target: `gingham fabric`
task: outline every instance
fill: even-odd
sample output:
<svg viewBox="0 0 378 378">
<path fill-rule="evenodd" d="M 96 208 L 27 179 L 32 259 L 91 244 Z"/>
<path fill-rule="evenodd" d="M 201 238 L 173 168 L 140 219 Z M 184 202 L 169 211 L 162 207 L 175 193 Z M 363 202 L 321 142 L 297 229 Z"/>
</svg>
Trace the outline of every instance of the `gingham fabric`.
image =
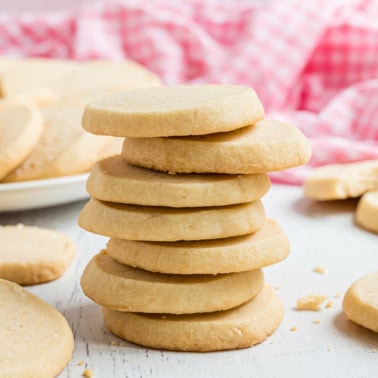
<svg viewBox="0 0 378 378">
<path fill-rule="evenodd" d="M 295 124 L 308 136 L 314 151 L 309 165 L 270 175 L 274 181 L 299 185 L 311 167 L 327 163 L 344 162 L 378 158 L 378 0 L 313 0 L 225 1 L 124 0 L 107 2 L 62 12 L 38 14 L 0 14 L 0 53 L 6 55 L 53 57 L 83 60 L 93 58 L 121 59 L 126 58 L 134 59 L 161 75 L 166 83 L 236 83 L 251 86 L 256 90 L 265 105 L 267 117 L 287 120 Z"/>
</svg>

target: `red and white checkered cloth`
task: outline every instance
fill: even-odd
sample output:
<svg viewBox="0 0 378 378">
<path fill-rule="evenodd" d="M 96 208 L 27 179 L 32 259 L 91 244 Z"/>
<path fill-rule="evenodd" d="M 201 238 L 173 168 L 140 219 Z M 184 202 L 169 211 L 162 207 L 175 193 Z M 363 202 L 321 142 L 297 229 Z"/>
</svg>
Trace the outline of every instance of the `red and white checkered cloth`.
<svg viewBox="0 0 378 378">
<path fill-rule="evenodd" d="M 313 156 L 309 165 L 282 172 L 273 173 L 272 178 L 276 181 L 297 184 L 301 182 L 310 167 L 326 163 L 378 159 L 378 0 L 273 0 L 256 3 L 250 0 L 220 1 L 125 0 L 102 3 L 74 10 L 36 14 L 0 14 L 0 54 L 78 59 L 101 58 L 115 59 L 130 58 L 136 60 L 162 76 L 166 83 L 237 83 L 254 87 L 265 105 L 267 116 L 291 121 L 307 135 L 313 147 Z"/>
</svg>

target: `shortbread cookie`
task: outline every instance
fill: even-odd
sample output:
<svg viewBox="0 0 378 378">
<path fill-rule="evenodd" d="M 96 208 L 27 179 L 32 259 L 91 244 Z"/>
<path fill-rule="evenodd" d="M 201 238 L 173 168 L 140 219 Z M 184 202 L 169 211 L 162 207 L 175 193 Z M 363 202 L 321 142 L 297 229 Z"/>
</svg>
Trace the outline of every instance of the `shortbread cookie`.
<svg viewBox="0 0 378 378">
<path fill-rule="evenodd" d="M 264 286 L 264 278 L 261 269 L 244 272 L 219 275 L 173 275 L 153 273 L 118 263 L 111 258 L 106 252 L 102 251 L 91 260 L 84 271 L 81 280 L 81 285 L 85 294 L 94 301 L 102 306 L 121 311 L 152 313 L 162 313 L 183 314 L 219 311 L 235 307 L 249 300 L 258 294 Z"/>
<path fill-rule="evenodd" d="M 155 88 L 137 90 L 105 97 L 94 101 L 87 105 L 83 117 L 83 127 L 90 132 L 97 134 L 130 137 L 152 137 L 190 135 L 200 135 L 234 130 L 244 126 L 250 125 L 262 119 L 264 115 L 263 108 L 256 94 L 251 88 L 239 86 L 223 85 L 207 85 L 205 86 L 166 86 Z"/>
<path fill-rule="evenodd" d="M 262 203 L 258 200 L 250 203 L 218 207 L 188 208 L 148 207 L 136 205 L 126 205 L 108 202 L 103 202 L 92 198 L 85 206 L 79 217 L 79 225 L 88 231 L 101 235 L 122 239 L 132 240 L 155 241 L 199 240 L 224 238 L 252 233 L 261 227 L 265 219 L 265 213 Z"/>
<path fill-rule="evenodd" d="M 367 192 L 378 188 L 378 160 L 360 162 L 345 164 L 332 164 L 319 167 L 312 170 L 304 183 L 304 192 L 306 197 L 317 200 L 334 200 L 343 199 L 351 197 L 358 197 Z"/>
<path fill-rule="evenodd" d="M 29 100 L 33 101 L 38 105 L 44 105 L 59 101 L 58 97 L 51 87 L 52 83 L 59 78 L 76 67 L 76 63 L 68 61 L 49 59 L 24 59 L 16 62 L 11 69 L 7 69 L 2 78 L 2 92 L 3 96 L 10 99 L 23 100 Z"/>
<path fill-rule="evenodd" d="M 107 245 L 108 254 L 114 259 L 121 263 L 154 272 L 177 274 L 212 274 L 236 272 L 257 269 L 279 262 L 288 256 L 290 248 L 288 239 L 278 223 L 271 219 L 267 219 L 261 228 L 253 234 L 232 238 L 203 241 L 183 242 L 145 242 L 131 241 L 111 238 Z"/>
<path fill-rule="evenodd" d="M 70 361 L 74 345 L 73 334 L 65 318 L 55 309 L 31 293 L 14 283 L 0 279 L 0 341 L 0 377 L 30 377 L 49 378 L 57 376 Z"/>
<path fill-rule="evenodd" d="M 4 182 L 14 182 L 64 176 L 82 173 L 90 170 L 93 165 L 101 156 L 102 151 L 109 141 L 108 137 L 100 136 L 95 136 L 84 131 L 81 126 L 82 108 L 78 106 L 74 107 L 57 105 L 46 108 L 42 111 L 45 126 L 44 131 L 39 142 L 27 159 L 22 164 L 3 179 Z"/>
<path fill-rule="evenodd" d="M 35 108 L 28 105 L 4 102 L 0 102 L 0 180 L 11 171 L 21 164 L 30 153 L 37 143 L 43 131 L 43 121 L 40 112 Z"/>
<path fill-rule="evenodd" d="M 180 315 L 148 314 L 125 312 L 120 312 L 104 308 L 103 313 L 106 325 L 112 333 L 128 341 L 148 347 L 172 350 L 200 352 L 245 348 L 262 342 L 278 328 L 284 316 L 284 308 L 282 303 L 271 287 L 265 286 L 263 290 L 252 300 L 238 307 L 226 311 L 204 314 Z"/>
<path fill-rule="evenodd" d="M 223 206 L 254 201 L 261 198 L 269 190 L 270 184 L 269 177 L 265 174 L 254 175 L 184 174 L 169 174 L 132 166 L 123 160 L 121 156 L 115 156 L 98 162 L 92 170 L 87 183 L 87 190 L 92 197 L 104 201 L 150 206 L 189 207 Z"/>
<path fill-rule="evenodd" d="M 21 284 L 35 284 L 43 282 L 50 281 L 59 277 L 64 273 L 74 258 L 76 250 L 75 246 L 69 237 L 62 233 L 52 230 L 35 227 L 25 226 L 21 224 L 15 226 L 0 226 L 0 278 L 6 279 Z"/>
<path fill-rule="evenodd" d="M 344 297 L 343 302 L 343 310 L 348 318 L 358 324 L 375 332 L 378 332 L 378 271 L 375 271 L 366 275 L 359 279 L 349 288 Z"/>
<path fill-rule="evenodd" d="M 57 78 L 51 85 L 52 90 L 58 97 L 60 101 L 69 101 L 73 98 L 84 101 L 101 93 L 102 96 L 116 92 L 125 91 L 141 88 L 146 88 L 161 85 L 161 81 L 158 76 L 137 63 L 131 61 L 113 62 L 107 61 L 95 60 L 93 61 L 83 62 L 74 69 Z"/>
<path fill-rule="evenodd" d="M 364 194 L 359 201 L 357 207 L 355 219 L 357 224 L 366 229 L 374 232 L 378 233 L 378 191 L 372 191 Z"/>
<path fill-rule="evenodd" d="M 304 135 L 296 128 L 290 125 L 276 121 L 264 120 L 255 125 L 226 133 L 220 133 L 212 135 L 187 137 L 155 138 L 125 138 L 123 150 L 123 156 L 130 164 L 162 171 L 189 173 L 193 172 L 204 173 L 254 174 L 280 170 L 304 164 L 310 159 L 311 150 L 308 142 Z"/>
</svg>

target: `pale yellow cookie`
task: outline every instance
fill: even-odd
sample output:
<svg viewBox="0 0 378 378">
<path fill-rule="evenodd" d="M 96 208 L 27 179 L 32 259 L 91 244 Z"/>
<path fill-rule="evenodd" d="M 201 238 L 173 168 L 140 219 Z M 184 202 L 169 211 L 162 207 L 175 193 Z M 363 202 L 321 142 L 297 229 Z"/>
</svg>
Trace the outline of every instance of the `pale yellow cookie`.
<svg viewBox="0 0 378 378">
<path fill-rule="evenodd" d="M 229 132 L 203 136 L 160 138 L 126 138 L 123 147 L 123 156 L 130 164 L 161 171 L 190 173 L 194 172 L 205 173 L 254 174 L 280 170 L 304 164 L 310 159 L 311 150 L 308 142 L 304 135 L 296 128 L 288 124 L 276 121 L 264 120 L 255 125 Z"/>
<path fill-rule="evenodd" d="M 89 171 L 94 164 L 101 156 L 103 150 L 109 141 L 108 137 L 100 136 L 95 136 L 84 131 L 81 126 L 82 107 L 78 106 L 67 106 L 55 105 L 43 109 L 42 113 L 44 120 L 44 131 L 38 143 L 34 149 L 24 162 L 4 178 L 2 182 L 14 182 L 73 175 Z"/>
<path fill-rule="evenodd" d="M 93 61 L 83 62 L 74 69 L 69 71 L 51 83 L 51 89 L 58 97 L 60 101 L 72 101 L 73 98 L 84 105 L 91 99 L 99 97 L 99 93 L 103 95 L 115 92 L 126 91 L 141 88 L 146 88 L 161 85 L 161 81 L 158 76 L 137 63 L 130 61 L 115 62 L 107 61 L 95 60 Z"/>
<path fill-rule="evenodd" d="M 0 226 L 0 278 L 15 282 L 19 284 L 35 284 L 53 280 L 61 276 L 66 270 L 74 258 L 76 250 L 75 246 L 69 237 L 63 233 L 52 230 L 35 227 L 27 226 L 20 224 L 16 226 Z"/>
<path fill-rule="evenodd" d="M 108 254 L 114 259 L 121 263 L 154 272 L 177 274 L 212 274 L 236 272 L 257 269 L 279 262 L 288 256 L 290 248 L 288 239 L 278 223 L 271 219 L 267 219 L 261 228 L 253 234 L 232 238 L 203 241 L 183 242 L 145 242 L 131 241 L 111 238 L 107 245 Z"/>
<path fill-rule="evenodd" d="M 375 332 L 378 332 L 378 271 L 375 271 L 364 276 L 359 279 L 349 288 L 344 297 L 343 302 L 343 310 L 348 318 L 358 324 Z"/>
<path fill-rule="evenodd" d="M 355 217 L 356 223 L 367 230 L 372 231 L 378 233 L 378 191 L 372 191 L 364 194 L 359 201 L 358 204 Z"/>
<path fill-rule="evenodd" d="M 73 334 L 65 318 L 55 309 L 31 293 L 14 283 L 0 279 L 0 341 L 0 377 L 28 377 L 49 378 L 57 376 L 69 362 L 72 355 L 74 344 Z"/>
<path fill-rule="evenodd" d="M 358 197 L 370 190 L 378 189 L 378 160 L 365 161 L 354 163 L 325 165 L 312 170 L 304 183 L 304 192 L 306 197 L 317 200 L 334 200 L 343 199 L 351 197 Z"/>
<path fill-rule="evenodd" d="M 51 87 L 53 82 L 68 72 L 75 69 L 76 64 L 69 61 L 37 58 L 39 59 L 24 59 L 16 61 L 12 68 L 6 70 L 1 80 L 3 96 L 10 99 L 23 100 L 30 100 L 34 102 L 38 105 L 46 105 L 60 100 L 57 95 Z"/>
<path fill-rule="evenodd" d="M 23 162 L 33 149 L 37 143 L 43 131 L 43 121 L 40 112 L 32 106 L 20 104 L 4 102 L 0 102 L 0 180 Z"/>
<path fill-rule="evenodd" d="M 284 306 L 272 288 L 267 285 L 254 299 L 236 308 L 224 311 L 204 314 L 182 315 L 146 314 L 126 312 L 120 312 L 104 308 L 103 313 L 106 325 L 112 333 L 128 341 L 148 347 L 172 350 L 200 352 L 245 348 L 262 342 L 278 328 L 284 316 Z"/>
<path fill-rule="evenodd" d="M 190 208 L 148 207 L 136 205 L 128 205 L 99 201 L 92 198 L 85 206 L 79 217 L 79 225 L 86 230 L 101 235 L 122 239 L 133 240 L 157 241 L 199 240 L 224 238 L 252 233 L 261 227 L 265 219 L 265 214 L 263 206 L 260 200 L 243 204 L 218 207 Z"/>
<path fill-rule="evenodd" d="M 85 294 L 99 305 L 120 311 L 181 314 L 219 311 L 235 307 L 249 300 L 258 294 L 264 286 L 264 277 L 261 269 L 244 272 L 219 275 L 173 275 L 154 273 L 117 263 L 103 250 L 91 260 L 84 271 L 81 280 L 81 286 Z"/>
<path fill-rule="evenodd" d="M 169 174 L 132 166 L 123 160 L 121 156 L 115 156 L 98 162 L 92 170 L 87 183 L 87 191 L 94 198 L 105 201 L 150 206 L 189 207 L 223 206 L 228 205 L 249 202 L 259 199 L 269 190 L 270 184 L 269 177 L 265 174 L 254 175 L 184 174 Z"/>
<path fill-rule="evenodd" d="M 256 94 L 251 88 L 239 86 L 225 85 L 207 85 L 203 86 L 166 86 L 155 88 L 137 90 L 105 97 L 94 101 L 88 104 L 83 115 L 83 128 L 95 134 L 131 137 L 149 137 L 187 135 L 199 135 L 234 130 L 247 125 L 253 124 L 263 118 L 264 114 L 263 108 Z"/>
</svg>

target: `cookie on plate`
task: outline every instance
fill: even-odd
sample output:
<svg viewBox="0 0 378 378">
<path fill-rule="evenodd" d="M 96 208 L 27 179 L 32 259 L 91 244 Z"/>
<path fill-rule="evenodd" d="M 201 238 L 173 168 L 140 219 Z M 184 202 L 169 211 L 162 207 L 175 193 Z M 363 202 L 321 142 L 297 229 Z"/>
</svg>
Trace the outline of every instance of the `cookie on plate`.
<svg viewBox="0 0 378 378">
<path fill-rule="evenodd" d="M 6 98 L 14 100 L 29 100 L 40 106 L 50 104 L 60 100 L 50 86 L 55 80 L 70 71 L 75 69 L 77 63 L 69 61 L 50 59 L 34 58 L 32 59 L 21 59 L 14 62 L 13 66 L 5 71 L 1 81 L 1 93 Z"/>
<path fill-rule="evenodd" d="M 140 88 L 145 88 L 159 86 L 162 84 L 160 79 L 157 75 L 135 62 L 131 61 L 114 62 L 101 60 L 94 60 L 92 61 L 82 62 L 75 67 L 75 69 L 70 70 L 57 78 L 51 84 L 51 88 L 61 102 L 75 102 L 85 105 L 91 99 L 99 98 L 114 92 L 127 91 Z"/>
<path fill-rule="evenodd" d="M 30 105 L 5 102 L 0 102 L 0 180 L 10 172 L 21 164 L 31 152 L 38 142 L 44 129 L 42 117 L 40 113 L 37 109 Z"/>
<path fill-rule="evenodd" d="M 287 237 L 277 222 L 272 219 L 267 219 L 259 230 L 251 234 L 232 238 L 189 242 L 182 241 L 178 242 L 147 242 L 117 239 L 111 238 L 107 244 L 107 251 L 109 256 L 121 263 L 154 272 L 177 274 L 214 274 L 244 271 L 256 269 L 271 265 L 281 261 L 289 255 L 290 245 Z"/>
<path fill-rule="evenodd" d="M 153 137 L 191 135 L 200 135 L 234 130 L 244 126 L 251 125 L 262 119 L 264 115 L 264 110 L 256 94 L 251 88 L 239 86 L 225 85 L 209 85 L 199 86 L 165 86 L 154 88 L 136 90 L 104 97 L 89 103 L 86 107 L 83 117 L 83 126 L 86 130 L 95 134 L 128 137 Z"/>
<path fill-rule="evenodd" d="M 3 178 L 3 182 L 17 182 L 72 175 L 89 171 L 96 161 L 101 158 L 103 150 L 109 142 L 109 138 L 102 136 L 95 136 L 84 131 L 81 126 L 82 107 L 78 106 L 66 106 L 56 105 L 44 108 L 42 111 L 44 122 L 44 131 L 38 143 L 23 163 Z"/>
<path fill-rule="evenodd" d="M 355 217 L 356 223 L 367 230 L 372 231 L 378 233 L 378 191 L 372 191 L 364 194 L 360 199 L 358 203 Z"/>
<path fill-rule="evenodd" d="M 176 208 L 129 205 L 99 201 L 92 198 L 85 206 L 79 216 L 79 225 L 86 230 L 101 235 L 122 239 L 133 240 L 160 241 L 197 240 L 224 238 L 252 233 L 261 227 L 265 219 L 265 214 L 263 206 L 260 200 L 243 204 L 215 207 L 189 208 Z"/>
<path fill-rule="evenodd" d="M 306 197 L 316 200 L 326 201 L 327 200 L 336 200 L 354 197 L 358 197 L 371 190 L 378 189 L 378 160 L 372 160 L 345 164 L 331 164 L 318 167 L 312 170 L 304 183 L 304 193 Z"/>
<path fill-rule="evenodd" d="M 61 372 L 71 359 L 74 345 L 73 334 L 65 318 L 55 309 L 31 293 L 14 283 L 0 279 L 0 296 L 1 300 L 0 315 L 0 341 L 0 376 L 5 377 L 55 377 Z"/>
<path fill-rule="evenodd" d="M 343 300 L 343 311 L 349 319 L 358 324 L 375 332 L 378 332 L 378 270 L 362 277 L 352 284 L 346 293 Z"/>
<path fill-rule="evenodd" d="M 246 348 L 262 342 L 278 328 L 284 316 L 284 308 L 279 298 L 271 287 L 266 286 L 255 298 L 240 306 L 229 310 L 212 313 L 183 315 L 155 314 L 148 314 L 125 312 L 120 312 L 105 308 L 103 310 L 104 319 L 107 326 L 112 333 L 128 341 L 148 347 L 171 350 L 201 352 Z"/>
<path fill-rule="evenodd" d="M 81 286 L 85 294 L 94 301 L 102 306 L 121 311 L 152 313 L 168 313 L 177 314 L 210 312 L 228 309 L 246 302 L 258 294 L 264 286 L 264 278 L 261 269 L 244 272 L 219 275 L 173 275 L 154 273 L 130 267 L 115 261 L 103 250 L 91 260 L 83 273 L 81 280 Z"/>
<path fill-rule="evenodd" d="M 0 226 L 0 278 L 15 282 L 23 285 L 36 284 L 53 280 L 61 276 L 66 270 L 74 258 L 76 251 L 75 245 L 67 235 L 57 231 L 19 224 L 15 226 Z"/>
<path fill-rule="evenodd" d="M 96 163 L 91 172 L 87 182 L 87 191 L 94 198 L 104 201 L 150 206 L 187 207 L 223 206 L 254 201 L 261 198 L 270 188 L 269 177 L 265 174 L 252 175 L 188 174 L 177 174 L 173 175 L 133 166 L 125 162 L 121 156 L 114 156 Z"/>
<path fill-rule="evenodd" d="M 224 133 L 220 133 L 201 136 L 158 138 L 126 138 L 123 147 L 123 156 L 130 164 L 160 171 L 186 173 L 217 173 L 240 174 L 253 174 L 281 170 L 304 164 L 310 159 L 311 150 L 307 140 L 300 130 L 288 124 L 277 121 L 263 120 L 255 125 Z"/>
</svg>

